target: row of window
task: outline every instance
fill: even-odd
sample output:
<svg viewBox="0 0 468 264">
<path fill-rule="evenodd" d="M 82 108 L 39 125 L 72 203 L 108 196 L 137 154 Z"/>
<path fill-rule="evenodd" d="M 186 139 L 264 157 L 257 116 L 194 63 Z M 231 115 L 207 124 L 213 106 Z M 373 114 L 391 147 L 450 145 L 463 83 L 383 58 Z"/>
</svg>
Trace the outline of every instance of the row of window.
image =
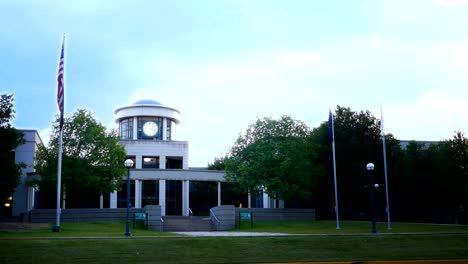
<svg viewBox="0 0 468 264">
<path fill-rule="evenodd" d="M 141 117 L 137 117 L 137 139 L 156 139 L 163 140 L 163 122 L 163 118 L 159 117 L 147 117 L 143 116 Z M 119 124 L 120 138 L 123 139 L 134 139 L 134 118 L 132 117 L 130 118 L 122 119 Z M 164 140 L 175 140 L 175 123 L 173 120 L 167 119 L 166 126 L 166 137 Z"/>
<path fill-rule="evenodd" d="M 160 167 L 160 157 L 158 156 L 143 156 L 142 159 L 142 168 L 148 168 L 159 169 Z M 183 169 L 183 157 L 166 157 L 166 163 L 165 161 L 166 169 Z M 127 159 L 131 159 L 134 163 L 133 168 L 137 167 L 136 166 L 136 157 L 134 156 L 127 156 L 126 160 Z"/>
</svg>

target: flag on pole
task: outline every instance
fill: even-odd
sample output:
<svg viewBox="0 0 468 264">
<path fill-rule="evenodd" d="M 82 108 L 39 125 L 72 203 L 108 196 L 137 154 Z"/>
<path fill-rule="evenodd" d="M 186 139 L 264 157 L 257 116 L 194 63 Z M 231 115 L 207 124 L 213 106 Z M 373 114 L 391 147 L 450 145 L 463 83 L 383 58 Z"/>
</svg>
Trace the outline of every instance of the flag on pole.
<svg viewBox="0 0 468 264">
<path fill-rule="evenodd" d="M 61 178 L 62 156 L 62 134 L 63 136 L 62 130 L 64 119 L 63 117 L 64 113 L 64 48 L 65 36 L 64 34 L 62 45 L 59 66 L 57 81 L 58 82 L 57 91 L 57 101 L 58 107 L 60 111 L 60 120 L 59 141 L 58 156 L 57 179 L 57 194 L 56 217 L 56 225 L 52 229 L 53 232 L 60 232 L 60 225 L 61 203 Z"/>
<path fill-rule="evenodd" d="M 57 101 L 58 107 L 61 113 L 60 126 L 60 130 L 62 130 L 63 122 L 64 102 L 64 46 L 65 36 L 62 43 L 62 45 L 60 59 L 58 72 L 57 83 L 58 81 L 57 92 Z"/>
<path fill-rule="evenodd" d="M 333 115 L 331 111 L 331 109 L 329 109 L 329 136 L 330 142 L 332 146 L 333 160 L 333 165 L 334 181 L 335 201 L 334 205 L 335 209 L 336 217 L 336 229 L 340 229 L 339 218 L 339 211 L 338 196 L 337 187 L 336 168 L 335 147 L 334 136 Z"/>
</svg>

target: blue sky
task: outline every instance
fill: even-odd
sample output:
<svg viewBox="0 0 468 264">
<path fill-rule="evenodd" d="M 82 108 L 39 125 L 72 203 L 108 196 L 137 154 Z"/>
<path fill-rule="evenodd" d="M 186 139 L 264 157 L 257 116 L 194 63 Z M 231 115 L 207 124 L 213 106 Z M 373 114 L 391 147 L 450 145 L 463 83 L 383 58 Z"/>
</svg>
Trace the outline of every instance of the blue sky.
<svg viewBox="0 0 468 264">
<path fill-rule="evenodd" d="M 54 118 L 58 113 L 56 102 L 56 80 L 62 35 L 66 33 L 65 70 L 65 114 L 70 115 L 81 107 L 91 110 L 97 119 L 109 128 L 116 128 L 113 110 L 143 98 L 154 99 L 181 111 L 181 122 L 177 132 L 177 139 L 190 141 L 190 166 L 205 166 L 215 158 L 225 155 L 240 133 L 258 118 L 288 115 L 303 121 L 312 128 L 327 120 L 329 109 L 341 105 L 356 110 L 368 110 L 380 118 L 380 102 L 384 108 L 385 132 L 394 134 L 398 139 L 439 140 L 451 138 L 455 130 L 468 133 L 468 16 L 468 0 L 377 0 L 363 1 L 262 0 L 122 1 L 118 0 L 60 1 L 7 1 L 0 1 L 0 93 L 14 93 L 16 116 L 13 125 L 19 128 L 37 129 L 46 142 Z"/>
</svg>

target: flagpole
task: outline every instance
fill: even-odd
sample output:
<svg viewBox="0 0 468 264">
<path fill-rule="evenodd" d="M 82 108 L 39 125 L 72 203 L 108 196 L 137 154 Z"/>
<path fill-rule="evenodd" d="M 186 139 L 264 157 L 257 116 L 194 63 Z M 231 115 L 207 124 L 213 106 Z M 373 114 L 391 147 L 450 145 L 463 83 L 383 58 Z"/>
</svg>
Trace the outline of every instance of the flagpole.
<svg viewBox="0 0 468 264">
<path fill-rule="evenodd" d="M 386 196 L 386 203 L 387 223 L 388 221 L 387 228 L 389 230 L 393 228 L 391 228 L 390 213 L 389 199 L 388 184 L 387 164 L 386 153 L 386 142 L 385 138 L 384 127 L 383 113 L 382 102 L 380 106 L 381 110 L 381 127 L 382 137 L 383 149 L 384 169 L 385 180 Z"/>
<path fill-rule="evenodd" d="M 62 160 L 62 142 L 63 144 L 62 137 L 63 133 L 64 111 L 64 53 L 65 33 L 63 39 L 60 58 L 58 74 L 57 79 L 58 84 L 57 87 L 57 101 L 58 107 L 60 111 L 59 138 L 58 160 L 57 175 L 57 192 L 56 215 L 56 225 L 52 229 L 53 232 L 60 232 L 61 227 L 60 226 L 61 204 L 61 182 Z"/>
<path fill-rule="evenodd" d="M 335 202 L 336 223 L 336 229 L 340 229 L 339 216 L 338 194 L 337 188 L 336 167 L 335 147 L 334 134 L 333 115 L 330 108 L 329 113 L 329 126 L 330 132 L 329 130 L 332 146 L 333 164 L 334 182 Z"/>
<path fill-rule="evenodd" d="M 61 177 L 62 157 L 62 128 L 60 125 L 59 138 L 59 143 L 58 158 L 58 162 L 57 183 L 57 194 L 56 221 L 56 225 L 53 230 L 55 232 L 60 232 L 60 224 L 61 204 Z M 61 112 L 61 120 L 63 120 L 63 112 Z"/>
</svg>

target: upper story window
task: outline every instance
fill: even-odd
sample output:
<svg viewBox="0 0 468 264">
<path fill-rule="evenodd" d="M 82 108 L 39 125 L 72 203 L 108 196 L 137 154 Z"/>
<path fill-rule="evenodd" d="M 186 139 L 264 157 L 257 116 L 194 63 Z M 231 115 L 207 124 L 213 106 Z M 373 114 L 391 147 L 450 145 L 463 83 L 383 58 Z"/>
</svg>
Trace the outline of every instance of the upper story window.
<svg viewBox="0 0 468 264">
<path fill-rule="evenodd" d="M 159 169 L 159 157 L 155 156 L 143 156 L 142 159 L 142 168 L 154 168 Z"/>
<path fill-rule="evenodd" d="M 175 140 L 175 130 L 176 126 L 175 122 L 169 119 L 167 119 L 166 136 L 166 140 Z"/>
<path fill-rule="evenodd" d="M 158 117 L 138 117 L 138 139 L 162 139 L 162 118 Z"/>
<path fill-rule="evenodd" d="M 123 139 L 133 139 L 133 118 L 129 118 L 121 120 L 119 126 L 121 127 L 119 128 L 120 134 L 120 138 Z"/>
</svg>

